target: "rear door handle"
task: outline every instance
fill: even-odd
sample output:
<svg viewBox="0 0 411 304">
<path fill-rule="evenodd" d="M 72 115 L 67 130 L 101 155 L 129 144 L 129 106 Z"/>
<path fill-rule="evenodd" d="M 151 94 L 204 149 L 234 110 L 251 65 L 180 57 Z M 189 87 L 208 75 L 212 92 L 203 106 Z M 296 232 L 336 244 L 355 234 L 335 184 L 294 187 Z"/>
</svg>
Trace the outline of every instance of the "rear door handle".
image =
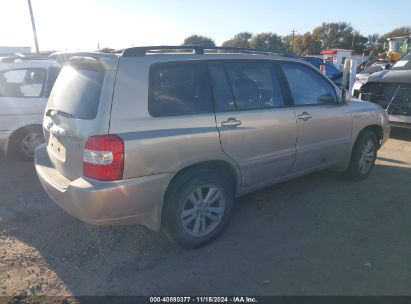
<svg viewBox="0 0 411 304">
<path fill-rule="evenodd" d="M 225 121 L 221 122 L 221 126 L 224 127 L 236 127 L 240 125 L 241 125 L 241 121 L 236 119 L 237 118 L 230 117 L 232 118 L 229 118 Z"/>
<path fill-rule="evenodd" d="M 312 118 L 311 114 L 307 113 L 308 112 L 303 112 L 303 113 L 298 115 L 297 118 L 304 121 L 308 121 L 311 117 Z"/>
</svg>

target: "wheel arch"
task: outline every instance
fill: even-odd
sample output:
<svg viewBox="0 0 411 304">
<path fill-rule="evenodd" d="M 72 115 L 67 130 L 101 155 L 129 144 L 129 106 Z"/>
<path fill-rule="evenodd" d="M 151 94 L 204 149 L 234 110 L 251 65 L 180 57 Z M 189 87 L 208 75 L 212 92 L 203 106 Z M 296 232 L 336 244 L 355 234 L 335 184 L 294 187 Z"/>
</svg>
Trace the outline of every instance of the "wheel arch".
<svg viewBox="0 0 411 304">
<path fill-rule="evenodd" d="M 358 139 L 361 135 L 363 133 L 367 130 L 371 131 L 372 132 L 376 135 L 378 143 L 378 149 L 381 147 L 384 134 L 383 128 L 379 125 L 373 124 L 374 125 L 369 125 L 365 127 L 357 134 L 354 145 L 356 144 Z"/>
<path fill-rule="evenodd" d="M 164 219 L 165 211 L 164 213 L 166 199 L 169 194 L 172 188 L 178 181 L 182 177 L 192 171 L 206 169 L 215 171 L 220 173 L 227 177 L 232 185 L 234 190 L 234 196 L 236 196 L 240 193 L 241 189 L 241 174 L 239 169 L 234 165 L 227 161 L 223 160 L 212 160 L 210 161 L 205 161 L 187 166 L 178 171 L 172 178 L 168 185 L 164 195 L 163 202 L 161 210 L 161 222 L 163 223 Z"/>
<path fill-rule="evenodd" d="M 5 144 L 4 148 L 4 152 L 5 156 L 9 156 L 9 155 L 11 151 L 11 144 L 15 138 L 30 128 L 42 128 L 42 125 L 40 124 L 30 124 L 28 125 L 22 126 L 12 132 L 8 140 Z"/>
<path fill-rule="evenodd" d="M 364 179 L 368 177 L 374 165 L 377 154 L 377 151 L 380 147 L 382 143 L 383 137 L 384 136 L 382 127 L 378 125 L 368 125 L 363 128 L 358 133 L 356 137 L 350 153 L 350 157 L 346 171 L 345 169 L 346 176 L 355 181 Z M 362 169 L 358 167 L 361 157 L 361 153 L 362 147 L 358 145 L 363 143 L 359 142 L 366 133 L 371 135 L 372 134 L 374 135 L 377 141 L 377 147 L 376 147 L 373 161 L 370 165 L 368 171 L 362 172 L 358 172 Z"/>
<path fill-rule="evenodd" d="M 353 132 L 351 140 L 351 145 L 347 154 L 347 156 L 343 162 L 339 166 L 335 168 L 336 171 L 341 172 L 345 171 L 348 167 L 351 160 L 353 150 L 357 143 L 362 133 L 368 130 L 374 133 L 377 137 L 378 145 L 378 150 L 381 146 L 381 144 L 383 139 L 384 133 L 383 129 L 380 125 L 376 124 L 372 124 L 364 126 L 363 126 L 358 133 L 354 132 Z"/>
</svg>

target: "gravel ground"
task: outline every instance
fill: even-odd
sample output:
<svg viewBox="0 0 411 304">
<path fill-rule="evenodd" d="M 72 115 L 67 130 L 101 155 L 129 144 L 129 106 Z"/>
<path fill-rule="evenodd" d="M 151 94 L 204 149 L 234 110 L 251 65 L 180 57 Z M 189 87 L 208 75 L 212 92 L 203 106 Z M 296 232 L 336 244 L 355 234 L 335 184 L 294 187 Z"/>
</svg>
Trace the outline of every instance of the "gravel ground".
<svg viewBox="0 0 411 304">
<path fill-rule="evenodd" d="M 166 239 L 163 235 L 138 226 L 97 227 L 85 224 L 69 216 L 49 199 L 39 184 L 32 164 L 14 162 L 0 158 L 0 296 L 53 295 L 65 296 L 96 295 L 343 295 L 411 295 L 411 130 L 394 130 L 392 137 L 381 150 L 372 175 L 366 181 L 350 182 L 332 172 L 321 172 L 261 190 L 239 199 L 233 218 L 226 232 L 211 245 L 195 250 L 183 250 Z"/>
</svg>

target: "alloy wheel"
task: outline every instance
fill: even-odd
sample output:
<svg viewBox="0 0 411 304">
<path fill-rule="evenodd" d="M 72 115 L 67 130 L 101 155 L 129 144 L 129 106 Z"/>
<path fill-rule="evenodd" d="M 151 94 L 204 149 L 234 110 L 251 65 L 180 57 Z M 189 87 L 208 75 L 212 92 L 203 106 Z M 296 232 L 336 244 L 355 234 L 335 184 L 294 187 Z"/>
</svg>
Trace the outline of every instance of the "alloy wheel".
<svg viewBox="0 0 411 304">
<path fill-rule="evenodd" d="M 359 169 L 362 174 L 366 175 L 371 168 L 373 164 L 375 152 L 375 145 L 373 141 L 374 140 L 368 139 L 364 144 L 361 151 L 361 156 L 359 160 Z"/>
<path fill-rule="evenodd" d="M 25 135 L 21 141 L 21 149 L 24 154 L 25 155 L 30 158 L 33 158 L 34 154 L 34 150 L 41 144 L 44 143 L 43 133 L 30 133 L 26 135 Z"/>
<path fill-rule="evenodd" d="M 216 229 L 220 222 L 222 221 L 226 206 L 226 204 L 223 192 L 221 188 L 215 185 L 208 184 L 199 187 L 192 192 L 188 197 L 182 208 L 181 216 L 180 216 L 183 228 L 188 234 L 194 237 L 199 237 L 207 235 Z"/>
</svg>

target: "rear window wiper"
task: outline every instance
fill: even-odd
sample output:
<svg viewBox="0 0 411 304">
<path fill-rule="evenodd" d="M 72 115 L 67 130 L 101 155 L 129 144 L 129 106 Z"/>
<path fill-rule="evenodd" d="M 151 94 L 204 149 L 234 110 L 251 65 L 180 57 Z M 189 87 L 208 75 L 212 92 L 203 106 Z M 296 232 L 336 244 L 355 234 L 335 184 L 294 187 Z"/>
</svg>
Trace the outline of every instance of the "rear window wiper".
<svg viewBox="0 0 411 304">
<path fill-rule="evenodd" d="M 57 114 L 67 117 L 72 118 L 74 118 L 74 115 L 70 113 L 53 108 L 50 108 L 46 111 L 45 115 L 48 116 L 52 117 L 53 116 Z"/>
</svg>

